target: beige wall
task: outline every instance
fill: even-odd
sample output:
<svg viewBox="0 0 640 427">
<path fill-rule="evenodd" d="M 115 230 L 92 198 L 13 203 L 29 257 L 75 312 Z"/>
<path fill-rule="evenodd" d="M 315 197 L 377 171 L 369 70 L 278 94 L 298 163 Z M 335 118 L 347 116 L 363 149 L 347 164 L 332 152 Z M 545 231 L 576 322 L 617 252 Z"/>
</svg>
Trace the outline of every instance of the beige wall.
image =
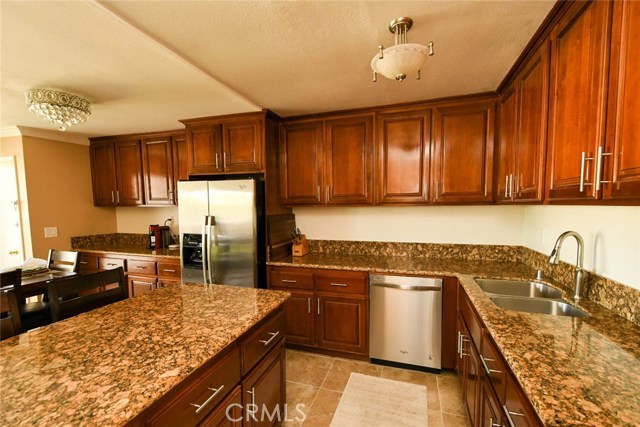
<svg viewBox="0 0 640 427">
<path fill-rule="evenodd" d="M 178 209 L 176 205 L 174 207 L 122 207 L 116 208 L 117 222 L 117 231 L 120 233 L 148 233 L 149 225 L 155 224 L 164 225 L 164 221 L 173 216 L 173 222 L 171 225 L 171 233 L 177 235 L 179 231 L 178 222 Z"/>
<path fill-rule="evenodd" d="M 32 137 L 23 136 L 24 163 L 28 196 L 30 225 L 33 256 L 40 258 L 46 258 L 49 249 L 53 248 L 61 250 L 70 249 L 70 237 L 74 236 L 117 232 L 117 228 L 115 208 L 98 208 L 93 205 L 89 150 L 88 146 Z M 44 238 L 44 227 L 54 227 L 58 229 L 58 236 L 54 238 Z"/>
</svg>

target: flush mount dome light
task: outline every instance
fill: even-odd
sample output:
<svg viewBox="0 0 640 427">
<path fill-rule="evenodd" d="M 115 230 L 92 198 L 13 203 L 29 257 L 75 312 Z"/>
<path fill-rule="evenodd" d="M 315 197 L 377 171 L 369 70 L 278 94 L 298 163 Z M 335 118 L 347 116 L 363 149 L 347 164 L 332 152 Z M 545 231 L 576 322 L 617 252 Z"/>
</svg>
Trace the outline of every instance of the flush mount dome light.
<svg viewBox="0 0 640 427">
<path fill-rule="evenodd" d="M 64 131 L 70 126 L 78 124 L 87 120 L 91 113 L 90 102 L 87 100 L 78 96 L 64 92 L 48 89 L 30 89 L 26 95 L 26 102 L 30 111 L 47 122 L 58 126 L 59 131 Z"/>
<path fill-rule="evenodd" d="M 378 45 L 379 53 L 375 55 L 371 62 L 371 67 L 373 71 L 373 81 L 377 82 L 377 74 L 381 74 L 387 78 L 402 81 L 409 75 L 415 74 L 418 81 L 420 78 L 420 70 L 426 62 L 428 57 L 434 55 L 433 42 L 430 42 L 426 45 L 407 43 L 407 33 L 414 23 L 410 17 L 400 17 L 390 22 L 389 27 L 389 31 L 395 35 L 395 45 L 385 49 L 382 45 Z"/>
</svg>

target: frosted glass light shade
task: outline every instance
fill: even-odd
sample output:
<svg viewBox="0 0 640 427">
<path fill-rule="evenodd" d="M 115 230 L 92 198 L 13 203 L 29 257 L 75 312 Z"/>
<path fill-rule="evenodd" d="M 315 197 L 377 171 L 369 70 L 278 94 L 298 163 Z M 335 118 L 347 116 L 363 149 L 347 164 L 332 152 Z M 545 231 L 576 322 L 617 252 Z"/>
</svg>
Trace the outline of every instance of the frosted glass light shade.
<svg viewBox="0 0 640 427">
<path fill-rule="evenodd" d="M 87 120 L 91 113 L 90 103 L 85 99 L 75 95 L 59 91 L 47 89 L 30 89 L 26 95 L 26 102 L 30 111 L 47 122 L 58 126 L 59 130 L 64 131 L 70 126 L 78 124 Z"/>
<path fill-rule="evenodd" d="M 416 75 L 426 62 L 429 55 L 429 48 L 425 45 L 406 43 L 387 48 L 383 50 L 383 58 L 381 58 L 379 53 L 374 56 L 371 63 L 372 70 L 390 79 L 395 79 L 401 81 L 409 75 Z"/>
</svg>

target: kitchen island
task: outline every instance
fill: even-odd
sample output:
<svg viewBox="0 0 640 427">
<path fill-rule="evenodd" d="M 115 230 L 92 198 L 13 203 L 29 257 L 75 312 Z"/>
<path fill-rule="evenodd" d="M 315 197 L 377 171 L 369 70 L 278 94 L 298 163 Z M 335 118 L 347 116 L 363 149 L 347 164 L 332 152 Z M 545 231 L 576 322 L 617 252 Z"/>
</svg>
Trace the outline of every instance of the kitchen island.
<svg viewBox="0 0 640 427">
<path fill-rule="evenodd" d="M 221 399 L 248 378 L 254 365 L 263 365 L 266 352 L 281 352 L 282 335 L 269 329 L 282 319 L 281 309 L 289 294 L 283 292 L 216 285 L 212 286 L 181 284 L 160 289 L 153 293 L 119 302 L 3 341 L 0 346 L 0 424 L 7 426 L 87 426 L 111 427 L 140 424 L 152 418 L 155 425 L 163 425 L 162 416 L 178 407 L 181 399 L 200 386 L 203 375 L 207 375 L 220 365 L 228 372 L 237 372 L 237 379 L 219 395 Z M 284 397 L 284 367 L 277 373 L 282 377 L 280 397 Z M 267 345 L 257 344 L 275 334 L 277 338 Z M 202 404 L 204 400 L 198 392 L 194 402 Z"/>
</svg>

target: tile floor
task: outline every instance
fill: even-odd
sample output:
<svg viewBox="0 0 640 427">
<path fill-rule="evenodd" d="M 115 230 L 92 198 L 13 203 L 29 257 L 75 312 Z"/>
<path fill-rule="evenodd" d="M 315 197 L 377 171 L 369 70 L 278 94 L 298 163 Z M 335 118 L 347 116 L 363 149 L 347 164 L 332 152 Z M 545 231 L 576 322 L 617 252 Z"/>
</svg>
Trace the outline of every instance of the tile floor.
<svg viewBox="0 0 640 427">
<path fill-rule="evenodd" d="M 462 400 L 462 395 L 457 376 L 454 372 L 447 371 L 440 374 L 434 374 L 376 365 L 368 363 L 298 351 L 288 349 L 286 370 L 287 402 L 291 419 L 296 417 L 296 405 L 302 403 L 306 417 L 303 422 L 297 421 L 288 421 L 283 424 L 287 427 L 329 427 L 345 387 L 352 372 L 427 386 L 427 401 L 429 427 L 469 427 Z"/>
</svg>

